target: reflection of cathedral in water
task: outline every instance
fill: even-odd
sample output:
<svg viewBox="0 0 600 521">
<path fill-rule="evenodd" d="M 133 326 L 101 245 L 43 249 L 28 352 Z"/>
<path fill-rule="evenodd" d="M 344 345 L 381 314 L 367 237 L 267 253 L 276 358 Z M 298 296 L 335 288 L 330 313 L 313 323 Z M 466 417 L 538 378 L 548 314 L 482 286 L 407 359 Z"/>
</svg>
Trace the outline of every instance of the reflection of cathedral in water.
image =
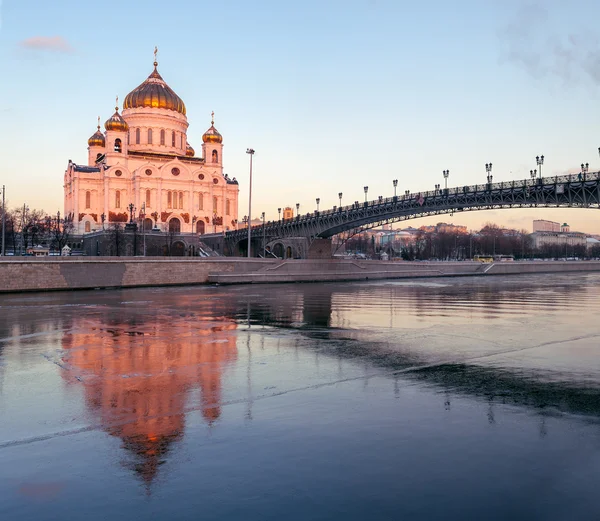
<svg viewBox="0 0 600 521">
<path fill-rule="evenodd" d="M 106 321 L 89 324 L 86 320 L 86 331 L 66 333 L 63 338 L 63 348 L 67 351 L 63 358 L 69 369 L 67 378 L 75 375 L 84 385 L 86 404 L 108 434 L 121 438 L 126 449 L 135 455 L 134 469 L 148 484 L 152 481 L 171 444 L 183 436 L 186 406 L 190 408 L 193 391 L 199 389 L 201 396 L 200 411 L 210 425 L 220 417 L 222 376 L 226 366 L 237 358 L 235 323 L 226 320 L 206 322 L 166 317 L 157 317 L 151 322 L 132 325 Z"/>
</svg>

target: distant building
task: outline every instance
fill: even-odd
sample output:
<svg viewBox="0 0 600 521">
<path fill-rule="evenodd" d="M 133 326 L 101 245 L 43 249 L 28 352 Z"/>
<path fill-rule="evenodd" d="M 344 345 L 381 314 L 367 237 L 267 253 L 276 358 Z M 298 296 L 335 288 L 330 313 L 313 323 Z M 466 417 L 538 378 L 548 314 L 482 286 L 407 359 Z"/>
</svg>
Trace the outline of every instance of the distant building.
<svg viewBox="0 0 600 521">
<path fill-rule="evenodd" d="M 539 231 L 531 234 L 530 236 L 533 242 L 532 246 L 535 249 L 542 249 L 546 246 L 567 245 L 570 247 L 576 247 L 581 246 L 586 247 L 587 243 L 587 238 L 586 234 L 578 232 L 563 232 Z"/>
<path fill-rule="evenodd" d="M 570 232 L 570 227 L 567 223 L 563 223 L 560 230 L 562 233 L 566 233 Z"/>
<path fill-rule="evenodd" d="M 283 209 L 283 218 L 284 220 L 291 219 L 294 217 L 294 212 L 292 208 L 288 206 Z"/>
<path fill-rule="evenodd" d="M 419 230 L 426 233 L 436 233 L 459 234 L 467 234 L 467 227 L 462 225 L 457 225 L 441 222 L 433 226 L 420 226 Z"/>
<path fill-rule="evenodd" d="M 533 220 L 533 232 L 561 232 L 561 227 L 560 223 L 546 220 Z"/>
</svg>

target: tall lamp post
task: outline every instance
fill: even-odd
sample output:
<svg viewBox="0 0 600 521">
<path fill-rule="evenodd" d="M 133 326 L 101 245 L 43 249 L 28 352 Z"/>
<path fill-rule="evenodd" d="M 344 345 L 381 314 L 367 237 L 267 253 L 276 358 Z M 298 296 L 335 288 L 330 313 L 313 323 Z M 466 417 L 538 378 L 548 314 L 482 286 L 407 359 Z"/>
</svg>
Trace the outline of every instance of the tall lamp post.
<svg viewBox="0 0 600 521">
<path fill-rule="evenodd" d="M 6 196 L 5 198 L 6 191 L 6 187 L 2 184 L 2 246 L 1 253 L 3 258 L 5 254 L 4 248 L 6 232 Z"/>
<path fill-rule="evenodd" d="M 141 218 L 141 223 L 143 239 L 143 255 L 145 258 L 146 254 L 146 250 L 145 229 L 145 218 L 146 202 L 142 203 L 140 216 Z"/>
<path fill-rule="evenodd" d="M 491 184 L 492 180 L 492 173 L 491 175 L 492 169 L 492 163 L 490 162 L 491 163 L 486 163 L 485 165 L 487 176 L 487 180 L 488 184 Z"/>
<path fill-rule="evenodd" d="M 342 206 L 342 198 L 343 194 L 344 193 L 340 192 L 338 194 L 339 202 L 340 200 L 339 205 L 341 209 Z M 600 152 L 600 147 L 599 149 L 599 154 Z"/>
<path fill-rule="evenodd" d="M 296 214 L 297 219 L 299 219 L 299 213 L 300 203 L 296 203 L 297 216 Z"/>
<path fill-rule="evenodd" d="M 319 210 L 320 198 L 316 198 L 317 212 L 318 214 Z"/>
<path fill-rule="evenodd" d="M 365 199 L 365 203 L 367 202 L 368 186 L 364 186 Z"/>
<path fill-rule="evenodd" d="M 279 218 L 279 222 L 281 222 L 281 210 L 282 210 L 279 206 L 278 210 Z"/>
<path fill-rule="evenodd" d="M 397 195 L 397 191 L 398 181 L 399 180 L 395 179 L 393 180 L 394 196 L 395 198 Z"/>
<path fill-rule="evenodd" d="M 265 231 L 265 212 L 262 212 L 261 217 L 262 217 L 263 225 L 263 258 L 266 258 L 266 250 Z"/>
<path fill-rule="evenodd" d="M 536 163 L 538 167 L 539 171 L 539 176 L 541 182 L 542 176 L 542 166 L 544 163 L 544 155 L 540 155 L 542 156 L 536 156 Z"/>
<path fill-rule="evenodd" d="M 252 191 L 252 175 L 253 157 L 255 150 L 251 148 L 246 149 L 246 153 L 250 155 L 249 183 L 249 202 L 248 225 L 248 258 L 251 258 L 251 213 Z"/>
<path fill-rule="evenodd" d="M 534 170 L 530 170 L 530 176 L 532 180 L 532 181 L 536 179 L 537 175 L 537 171 L 535 168 Z"/>
<path fill-rule="evenodd" d="M 449 170 L 443 170 L 443 175 L 445 182 L 445 190 L 447 190 L 447 182 L 449 175 Z"/>
<path fill-rule="evenodd" d="M 589 163 L 588 163 L 583 164 L 582 162 L 581 167 L 581 172 L 585 179 L 585 175 L 588 173 L 589 169 Z"/>
</svg>

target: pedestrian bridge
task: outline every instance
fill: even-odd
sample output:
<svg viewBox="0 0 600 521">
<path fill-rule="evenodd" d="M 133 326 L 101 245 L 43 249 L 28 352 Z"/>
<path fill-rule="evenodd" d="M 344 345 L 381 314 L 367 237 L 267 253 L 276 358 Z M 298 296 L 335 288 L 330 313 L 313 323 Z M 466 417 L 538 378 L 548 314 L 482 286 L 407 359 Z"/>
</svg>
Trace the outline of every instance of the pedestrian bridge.
<svg viewBox="0 0 600 521">
<path fill-rule="evenodd" d="M 598 208 L 600 204 L 600 172 L 463 186 L 408 194 L 363 202 L 297 216 L 291 219 L 271 221 L 259 226 L 253 226 L 251 236 L 253 248 L 259 251 L 267 245 L 271 245 L 279 239 L 302 238 L 311 243 L 316 239 L 328 239 L 337 234 L 344 232 L 352 233 L 386 224 L 429 216 L 469 211 L 508 208 L 545 208 L 552 207 L 575 208 Z M 225 250 L 232 253 L 247 249 L 248 228 L 225 233 Z"/>
</svg>

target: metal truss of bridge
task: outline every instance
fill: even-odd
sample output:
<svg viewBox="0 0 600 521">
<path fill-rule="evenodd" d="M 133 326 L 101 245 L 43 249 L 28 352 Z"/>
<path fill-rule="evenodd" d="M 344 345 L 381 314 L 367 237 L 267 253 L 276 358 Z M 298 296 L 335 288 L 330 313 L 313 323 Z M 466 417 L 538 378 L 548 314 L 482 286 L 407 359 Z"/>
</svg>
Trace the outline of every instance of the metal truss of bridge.
<svg viewBox="0 0 600 521">
<path fill-rule="evenodd" d="M 458 212 L 507 208 L 557 207 L 570 208 L 598 208 L 600 204 L 600 172 L 543 178 L 450 188 L 380 199 L 298 216 L 292 219 L 276 221 L 252 227 L 252 239 L 261 242 L 264 236 L 266 245 L 278 238 L 304 237 L 311 241 L 317 238 L 330 238 L 334 235 L 416 218 Z M 226 233 L 226 242 L 233 245 L 247 240 L 247 228 Z"/>
</svg>

